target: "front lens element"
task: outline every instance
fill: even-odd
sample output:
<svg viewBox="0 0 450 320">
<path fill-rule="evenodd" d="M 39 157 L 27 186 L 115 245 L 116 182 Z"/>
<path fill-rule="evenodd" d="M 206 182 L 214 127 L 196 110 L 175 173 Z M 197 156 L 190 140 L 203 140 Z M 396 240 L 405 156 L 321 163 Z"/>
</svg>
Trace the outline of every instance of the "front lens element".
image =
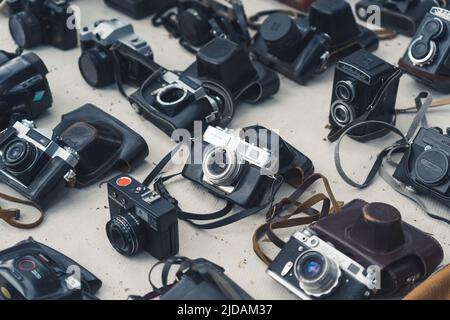
<svg viewBox="0 0 450 320">
<path fill-rule="evenodd" d="M 9 143 L 4 150 L 4 154 L 3 155 L 5 164 L 10 171 L 17 173 L 23 172 L 31 167 L 36 159 L 37 151 L 36 147 L 32 144 L 26 141 L 21 139 L 17 139 Z"/>
<path fill-rule="evenodd" d="M 121 254 L 125 256 L 133 256 L 143 251 L 145 245 L 146 235 L 146 229 L 142 220 L 138 217 L 131 213 L 128 213 L 122 216 L 117 216 L 107 223 L 106 230 L 108 238 L 113 247 Z"/>
<path fill-rule="evenodd" d="M 231 185 L 235 182 L 239 175 L 241 171 L 241 163 L 239 163 L 238 158 L 235 152 L 219 147 L 214 147 L 205 153 L 203 164 L 203 171 L 206 179 L 211 182 L 217 185 L 223 186 L 227 186 Z"/>
</svg>

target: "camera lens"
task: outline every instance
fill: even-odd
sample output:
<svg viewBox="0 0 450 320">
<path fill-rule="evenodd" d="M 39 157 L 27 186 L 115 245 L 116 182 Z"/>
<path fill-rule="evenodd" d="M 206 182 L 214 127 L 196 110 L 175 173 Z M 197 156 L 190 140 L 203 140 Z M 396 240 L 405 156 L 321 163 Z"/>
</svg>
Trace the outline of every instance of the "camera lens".
<svg viewBox="0 0 450 320">
<path fill-rule="evenodd" d="M 346 102 L 350 102 L 354 99 L 355 95 L 355 88 L 352 82 L 350 81 L 341 81 L 336 84 L 336 86 L 335 91 L 338 98 Z"/>
<path fill-rule="evenodd" d="M 354 120 L 354 113 L 352 108 L 348 105 L 340 101 L 336 101 L 332 106 L 331 115 L 333 121 L 337 126 L 342 127 L 346 126 Z"/>
<path fill-rule="evenodd" d="M 32 166 L 36 159 L 37 151 L 35 146 L 24 140 L 14 140 L 8 144 L 4 150 L 3 156 L 6 167 L 11 171 L 15 173 L 20 173 L 28 169 Z"/>
<path fill-rule="evenodd" d="M 418 158 L 416 162 L 415 169 L 417 175 L 420 181 L 421 181 L 427 185 L 435 185 L 440 183 L 443 179 L 447 177 L 450 167 L 450 157 L 442 151 L 438 150 L 431 150 L 423 152 Z"/>
<path fill-rule="evenodd" d="M 330 294 L 338 285 L 341 272 L 338 266 L 333 260 L 329 259 L 319 252 L 315 251 L 308 251 L 298 257 L 295 263 L 294 270 L 295 275 L 299 281 L 301 289 L 307 294 L 311 296 L 318 297 Z"/>
<path fill-rule="evenodd" d="M 295 49 L 299 44 L 301 40 L 301 33 L 295 22 L 286 13 L 276 13 L 271 15 L 265 20 L 260 29 L 260 34 L 269 48 L 271 53 L 282 58 L 287 58 L 297 56 L 298 52 Z"/>
<path fill-rule="evenodd" d="M 93 48 L 83 52 L 79 60 L 79 65 L 80 71 L 83 77 L 87 83 L 96 88 L 104 87 L 113 83 L 114 81 L 114 63 L 111 58 L 107 53 L 97 49 L 98 48 Z"/>
<path fill-rule="evenodd" d="M 106 230 L 108 238 L 114 249 L 124 256 L 132 256 L 138 254 L 144 249 L 146 238 L 146 229 L 143 221 L 138 217 L 131 213 L 127 213 L 124 215 L 115 217 L 107 223 Z"/>
<path fill-rule="evenodd" d="M 203 172 L 207 180 L 217 185 L 225 186 L 229 186 L 233 184 L 239 176 L 242 167 L 235 152 L 219 147 L 214 147 L 205 153 L 205 156 L 203 162 Z"/>
<path fill-rule="evenodd" d="M 9 21 L 9 27 L 11 35 L 18 46 L 22 48 L 29 49 L 38 45 L 42 42 L 42 32 L 39 20 L 32 14 L 24 11 L 16 14 L 12 16 Z"/>
<path fill-rule="evenodd" d="M 433 18 L 425 23 L 423 30 L 429 37 L 434 39 L 439 37 L 443 32 L 445 30 L 445 26 L 441 20 L 437 18 Z"/>
<path fill-rule="evenodd" d="M 166 106 L 171 106 L 176 105 L 183 101 L 187 96 L 187 90 L 176 85 L 168 85 L 160 90 L 157 95 L 156 99 L 159 105 Z"/>
</svg>

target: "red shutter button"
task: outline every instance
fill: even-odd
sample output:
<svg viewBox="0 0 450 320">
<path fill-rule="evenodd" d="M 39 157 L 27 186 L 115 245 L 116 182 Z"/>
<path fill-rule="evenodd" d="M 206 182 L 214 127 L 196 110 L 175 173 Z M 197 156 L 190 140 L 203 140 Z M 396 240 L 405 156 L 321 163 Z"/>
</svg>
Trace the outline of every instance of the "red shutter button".
<svg viewBox="0 0 450 320">
<path fill-rule="evenodd" d="M 132 182 L 132 179 L 128 177 L 121 177 L 116 180 L 116 184 L 121 187 L 125 187 L 129 186 Z"/>
</svg>

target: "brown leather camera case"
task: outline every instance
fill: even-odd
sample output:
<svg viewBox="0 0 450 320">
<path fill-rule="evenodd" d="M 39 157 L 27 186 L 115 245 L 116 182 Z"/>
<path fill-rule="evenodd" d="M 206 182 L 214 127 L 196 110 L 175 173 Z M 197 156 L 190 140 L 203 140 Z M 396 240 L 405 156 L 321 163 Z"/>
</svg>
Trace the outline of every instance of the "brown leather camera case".
<svg viewBox="0 0 450 320">
<path fill-rule="evenodd" d="M 343 208 L 341 214 L 331 215 L 319 221 L 311 227 L 320 238 L 333 244 L 338 249 L 366 267 L 377 264 L 381 269 L 381 285 L 380 296 L 386 296 L 401 295 L 410 290 L 414 285 L 428 277 L 436 269 L 443 259 L 443 251 L 441 246 L 433 237 L 402 221 L 400 213 L 396 208 L 384 203 L 368 203 L 362 200 L 354 200 Z"/>
</svg>

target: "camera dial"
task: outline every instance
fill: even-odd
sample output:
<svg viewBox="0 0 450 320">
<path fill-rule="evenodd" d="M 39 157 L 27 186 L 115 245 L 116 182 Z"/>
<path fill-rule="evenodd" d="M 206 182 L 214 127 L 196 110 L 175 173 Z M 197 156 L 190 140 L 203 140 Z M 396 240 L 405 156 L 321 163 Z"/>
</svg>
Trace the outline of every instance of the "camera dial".
<svg viewBox="0 0 450 320">
<path fill-rule="evenodd" d="M 132 256 L 137 254 L 144 250 L 146 235 L 146 230 L 144 225 L 140 218 L 131 213 L 119 216 L 115 216 L 112 220 L 107 223 L 106 228 L 108 238 L 114 249 L 124 256 Z"/>
<path fill-rule="evenodd" d="M 241 173 L 242 167 L 240 159 L 236 152 L 232 150 L 219 147 L 213 147 L 206 152 L 204 157 L 202 166 L 205 179 L 214 185 L 223 186 L 230 186 L 234 184 Z"/>
<path fill-rule="evenodd" d="M 17 139 L 9 143 L 4 150 L 3 155 L 4 162 L 6 166 L 11 172 L 16 173 L 21 173 L 25 171 L 31 167 L 35 161 L 37 156 L 37 151 L 35 146 L 25 140 Z"/>
<path fill-rule="evenodd" d="M 38 45 L 42 42 L 42 32 L 40 23 L 37 17 L 31 13 L 25 11 L 12 15 L 9 21 L 9 27 L 11 35 L 18 46 L 22 48 L 28 49 Z"/>
<path fill-rule="evenodd" d="M 338 286 L 341 275 L 341 271 L 337 264 L 333 260 L 326 257 L 318 251 L 308 250 L 297 258 L 294 265 L 294 273 L 299 282 L 299 286 L 306 294 L 317 298 L 331 294 L 334 289 Z"/>
<path fill-rule="evenodd" d="M 355 112 L 351 106 L 344 102 L 339 100 L 338 100 L 333 103 L 331 113 L 332 119 L 335 123 L 337 125 L 340 127 L 344 127 L 353 121 L 355 117 Z"/>
<path fill-rule="evenodd" d="M 415 166 L 416 175 L 420 181 L 427 185 L 435 185 L 440 183 L 444 179 L 448 176 L 449 171 L 450 167 L 450 159 L 449 155 L 440 150 L 431 149 L 422 153 L 417 159 Z"/>
</svg>

